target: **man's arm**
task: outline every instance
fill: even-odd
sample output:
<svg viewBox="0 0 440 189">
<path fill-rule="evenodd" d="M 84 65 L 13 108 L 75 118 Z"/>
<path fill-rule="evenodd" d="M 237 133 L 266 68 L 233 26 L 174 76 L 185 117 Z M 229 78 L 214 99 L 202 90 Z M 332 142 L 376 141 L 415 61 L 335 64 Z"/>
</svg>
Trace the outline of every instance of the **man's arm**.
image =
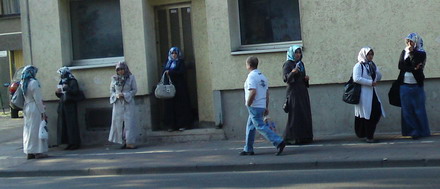
<svg viewBox="0 0 440 189">
<path fill-rule="evenodd" d="M 246 106 L 251 106 L 255 98 L 256 94 L 256 89 L 249 89 L 249 96 L 246 103 Z"/>
<path fill-rule="evenodd" d="M 264 115 L 268 115 L 269 113 L 269 90 L 267 90 L 266 95 L 266 109 Z"/>
</svg>

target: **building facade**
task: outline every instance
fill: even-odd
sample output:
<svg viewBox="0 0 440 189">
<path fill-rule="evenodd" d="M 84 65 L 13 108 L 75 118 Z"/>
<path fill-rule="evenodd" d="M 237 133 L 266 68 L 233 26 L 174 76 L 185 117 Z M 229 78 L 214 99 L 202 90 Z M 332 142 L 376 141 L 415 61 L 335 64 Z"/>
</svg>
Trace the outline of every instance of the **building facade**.
<svg viewBox="0 0 440 189">
<path fill-rule="evenodd" d="M 424 37 L 428 58 L 425 73 L 427 77 L 426 86 L 428 118 L 433 131 L 438 131 L 437 117 L 439 98 L 437 87 L 440 65 L 435 61 L 439 59 L 440 41 L 440 25 L 433 24 L 433 19 L 440 15 L 440 3 L 434 0 L 425 0 L 410 7 L 411 0 L 365 1 L 353 0 L 122 0 L 21 0 L 22 14 L 24 59 L 26 64 L 32 64 L 40 68 L 38 77 L 42 83 L 43 93 L 49 115 L 49 127 L 55 132 L 57 100 L 54 91 L 59 77 L 55 71 L 62 66 L 70 66 L 88 100 L 79 103 L 78 113 L 83 143 L 101 143 L 106 141 L 111 119 L 111 106 L 108 101 L 110 78 L 114 73 L 115 62 L 126 60 L 138 82 L 138 91 L 136 99 L 138 124 L 141 129 L 140 142 L 158 141 L 173 137 L 177 140 L 220 139 L 240 139 L 244 136 L 247 113 L 244 103 L 243 84 L 246 78 L 245 59 L 252 54 L 260 59 L 260 68 L 269 79 L 271 96 L 271 116 L 277 124 L 279 133 L 283 132 L 287 116 L 281 108 L 285 94 L 285 85 L 282 81 L 281 74 L 287 48 L 296 43 L 304 46 L 304 61 L 311 80 L 310 95 L 315 136 L 347 134 L 353 134 L 354 113 L 353 106 L 341 102 L 342 84 L 348 79 L 361 46 L 372 46 L 375 51 L 375 62 L 383 72 L 383 80 L 377 88 L 388 116 L 379 123 L 377 132 L 398 133 L 400 129 L 400 109 L 388 104 L 387 93 L 391 83 L 398 75 L 397 63 L 401 51 L 404 47 L 404 37 L 411 32 L 417 32 Z M 197 119 L 192 130 L 169 133 L 163 131 L 163 102 L 154 97 L 154 88 L 160 77 L 170 46 L 177 46 L 182 49 L 187 65 L 187 75 L 192 107 Z M 53 145 L 56 137 L 51 136 Z"/>
<path fill-rule="evenodd" d="M 19 0 L 0 0 L 0 72 L 2 73 L 0 76 L 0 83 L 2 84 L 10 82 L 12 77 L 16 70 L 24 65 L 23 59 L 22 44 L 21 29 L 20 8 L 20 4 Z M 2 87 L 2 90 L 0 90 L 0 108 L 9 108 L 8 105 L 9 100 L 8 97 L 8 93 L 6 89 Z"/>
</svg>

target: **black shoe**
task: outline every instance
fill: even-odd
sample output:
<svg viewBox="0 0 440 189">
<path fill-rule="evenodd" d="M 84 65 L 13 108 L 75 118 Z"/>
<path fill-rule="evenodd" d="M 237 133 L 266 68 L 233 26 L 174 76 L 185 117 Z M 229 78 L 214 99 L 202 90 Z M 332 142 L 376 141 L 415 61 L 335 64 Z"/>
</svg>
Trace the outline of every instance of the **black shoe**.
<svg viewBox="0 0 440 189">
<path fill-rule="evenodd" d="M 287 144 L 283 141 L 277 146 L 278 152 L 277 150 L 276 156 L 282 155 L 281 154 L 283 151 L 286 145 Z"/>
<path fill-rule="evenodd" d="M 66 148 L 63 149 L 66 150 L 70 150 L 72 147 L 73 146 L 69 144 L 69 146 L 68 144 Z"/>
<path fill-rule="evenodd" d="M 124 144 L 124 145 L 119 148 L 121 149 L 126 149 L 126 144 Z"/>
<path fill-rule="evenodd" d="M 27 158 L 28 160 L 31 159 L 35 159 L 35 154 L 27 154 Z"/>
<path fill-rule="evenodd" d="M 250 155 L 254 155 L 255 153 L 253 151 L 251 152 L 242 151 L 242 153 L 241 151 L 239 155 L 241 156 Z"/>
<path fill-rule="evenodd" d="M 80 145 L 76 144 L 72 145 L 71 146 L 68 150 L 75 150 L 80 148 Z"/>
<path fill-rule="evenodd" d="M 378 141 L 374 139 L 368 139 L 368 137 L 365 141 L 368 143 L 377 143 Z"/>
<path fill-rule="evenodd" d="M 418 136 L 412 136 L 413 141 L 414 140 L 417 140 L 421 138 Z"/>
</svg>

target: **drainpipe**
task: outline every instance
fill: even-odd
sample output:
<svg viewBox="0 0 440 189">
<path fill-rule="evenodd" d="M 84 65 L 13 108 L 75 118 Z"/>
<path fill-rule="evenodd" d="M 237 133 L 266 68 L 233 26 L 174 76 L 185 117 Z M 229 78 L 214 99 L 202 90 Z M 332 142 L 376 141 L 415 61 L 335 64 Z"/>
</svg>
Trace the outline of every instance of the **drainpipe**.
<svg viewBox="0 0 440 189">
<path fill-rule="evenodd" d="M 28 32 L 26 37 L 28 38 L 29 48 L 29 53 L 30 65 L 33 65 L 33 57 L 32 48 L 31 31 L 30 17 L 29 4 L 29 0 L 26 0 L 25 3 L 26 14 L 27 26 L 27 32 Z M 24 43 L 23 46 L 24 47 L 25 47 Z"/>
</svg>

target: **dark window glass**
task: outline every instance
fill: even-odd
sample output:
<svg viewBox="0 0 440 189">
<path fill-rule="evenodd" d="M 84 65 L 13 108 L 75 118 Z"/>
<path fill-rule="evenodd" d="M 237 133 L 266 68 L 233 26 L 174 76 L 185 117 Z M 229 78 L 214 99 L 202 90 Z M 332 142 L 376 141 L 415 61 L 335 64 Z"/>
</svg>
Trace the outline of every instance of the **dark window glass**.
<svg viewBox="0 0 440 189">
<path fill-rule="evenodd" d="M 73 50 L 73 56 L 74 60 L 100 58 L 119 57 L 123 56 L 123 48 L 122 35 L 121 20 L 119 0 L 75 0 L 70 2 L 70 6 Z"/>
<path fill-rule="evenodd" d="M 241 41 L 242 45 L 256 44 L 277 42 L 294 41 L 301 40 L 300 22 L 300 18 L 298 0 L 239 0 L 240 29 Z"/>
<path fill-rule="evenodd" d="M 13 15 L 20 14 L 20 5 L 19 0 L 0 0 L 0 15 Z"/>
</svg>

